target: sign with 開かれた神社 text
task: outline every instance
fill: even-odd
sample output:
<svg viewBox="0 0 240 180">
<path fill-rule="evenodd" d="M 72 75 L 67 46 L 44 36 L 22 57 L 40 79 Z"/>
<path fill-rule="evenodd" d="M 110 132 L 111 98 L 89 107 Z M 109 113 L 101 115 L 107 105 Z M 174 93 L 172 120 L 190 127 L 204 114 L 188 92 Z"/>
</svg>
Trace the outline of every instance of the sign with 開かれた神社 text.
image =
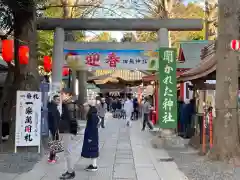
<svg viewBox="0 0 240 180">
<path fill-rule="evenodd" d="M 39 152 L 40 153 L 41 128 L 41 92 L 29 91 L 17 91 L 17 95 L 16 114 L 16 121 L 15 142 L 15 152 L 17 152 L 17 147 L 22 146 L 38 146 Z"/>
<path fill-rule="evenodd" d="M 160 48 L 159 51 L 159 79 L 160 85 L 159 89 L 160 93 L 159 98 L 159 116 L 158 122 L 160 126 L 160 128 L 167 129 L 172 129 L 177 127 L 177 90 L 176 69 L 176 49 L 172 48 Z"/>
</svg>

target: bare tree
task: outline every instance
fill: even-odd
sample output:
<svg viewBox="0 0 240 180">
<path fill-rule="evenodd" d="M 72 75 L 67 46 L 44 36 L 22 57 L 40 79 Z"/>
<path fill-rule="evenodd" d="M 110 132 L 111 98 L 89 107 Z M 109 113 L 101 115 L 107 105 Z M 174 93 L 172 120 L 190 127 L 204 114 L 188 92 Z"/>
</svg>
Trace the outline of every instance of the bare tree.
<svg viewBox="0 0 240 180">
<path fill-rule="evenodd" d="M 205 39 L 213 40 L 216 39 L 217 35 L 217 25 L 218 19 L 217 15 L 218 11 L 218 1 L 216 0 L 205 0 L 205 26 L 206 32 Z"/>
<path fill-rule="evenodd" d="M 140 13 L 146 18 L 152 18 L 167 19 L 172 17 L 173 16 L 172 11 L 175 5 L 176 7 L 179 2 L 181 2 L 178 0 L 136 0 L 132 1 L 133 5 L 138 13 Z M 137 32 L 138 39 L 141 41 L 150 40 L 156 40 L 157 38 L 157 36 L 155 32 Z M 170 40 L 170 35 L 169 38 Z"/>
<path fill-rule="evenodd" d="M 239 142 L 240 144 L 239 133 L 240 135 L 239 127 L 237 103 L 238 94 L 239 62 L 239 53 L 231 50 L 229 44 L 231 40 L 240 38 L 240 26 L 239 28 L 240 20 L 240 1 L 234 0 L 219 0 L 219 11 L 218 15 L 219 21 L 217 46 L 216 55 L 217 61 L 216 80 L 216 118 L 213 123 L 214 131 L 214 145 L 208 157 L 219 160 L 229 160 L 235 158 L 239 156 Z"/>
</svg>

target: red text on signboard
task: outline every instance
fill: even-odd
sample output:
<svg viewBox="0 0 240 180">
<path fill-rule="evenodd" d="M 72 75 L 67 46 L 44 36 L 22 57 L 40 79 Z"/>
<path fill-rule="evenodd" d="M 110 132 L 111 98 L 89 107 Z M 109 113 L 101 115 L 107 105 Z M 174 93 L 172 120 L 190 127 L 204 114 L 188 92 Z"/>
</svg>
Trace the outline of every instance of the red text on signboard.
<svg viewBox="0 0 240 180">
<path fill-rule="evenodd" d="M 109 53 L 107 58 L 106 63 L 110 64 L 109 65 L 109 67 L 114 68 L 116 68 L 118 62 L 119 64 L 120 60 L 120 57 L 117 56 L 116 53 Z"/>
<path fill-rule="evenodd" d="M 85 59 L 86 60 L 85 63 L 90 66 L 100 66 L 100 57 L 99 53 L 90 53 L 92 54 L 88 54 Z"/>
</svg>

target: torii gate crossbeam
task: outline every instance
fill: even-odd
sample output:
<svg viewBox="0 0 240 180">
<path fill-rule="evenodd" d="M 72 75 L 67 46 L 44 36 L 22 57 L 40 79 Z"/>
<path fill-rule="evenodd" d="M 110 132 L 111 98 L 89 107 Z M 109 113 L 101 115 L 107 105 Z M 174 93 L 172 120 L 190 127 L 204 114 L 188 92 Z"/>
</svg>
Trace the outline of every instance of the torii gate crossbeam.
<svg viewBox="0 0 240 180">
<path fill-rule="evenodd" d="M 202 30 L 203 26 L 203 23 L 201 19 L 119 19 L 121 18 L 115 19 L 97 18 L 91 19 L 87 19 L 73 18 L 69 19 L 53 18 L 42 18 L 37 20 L 37 28 L 40 30 L 55 30 L 56 27 L 60 27 L 66 30 L 100 30 L 105 31 L 103 30 L 114 31 L 157 31 L 162 28 L 166 28 L 170 31 L 195 31 Z"/>
</svg>

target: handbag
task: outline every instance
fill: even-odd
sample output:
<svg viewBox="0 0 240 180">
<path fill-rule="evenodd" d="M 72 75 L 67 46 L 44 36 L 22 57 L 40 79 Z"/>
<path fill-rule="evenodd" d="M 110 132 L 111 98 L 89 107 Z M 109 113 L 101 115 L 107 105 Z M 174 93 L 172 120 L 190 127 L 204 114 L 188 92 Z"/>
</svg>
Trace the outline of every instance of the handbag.
<svg viewBox="0 0 240 180">
<path fill-rule="evenodd" d="M 57 132 L 55 135 L 55 139 L 54 140 L 50 140 L 48 144 L 49 150 L 54 153 L 59 153 L 64 151 L 64 145 L 63 147 L 62 137 L 61 140 L 57 140 L 56 138 Z"/>
</svg>

